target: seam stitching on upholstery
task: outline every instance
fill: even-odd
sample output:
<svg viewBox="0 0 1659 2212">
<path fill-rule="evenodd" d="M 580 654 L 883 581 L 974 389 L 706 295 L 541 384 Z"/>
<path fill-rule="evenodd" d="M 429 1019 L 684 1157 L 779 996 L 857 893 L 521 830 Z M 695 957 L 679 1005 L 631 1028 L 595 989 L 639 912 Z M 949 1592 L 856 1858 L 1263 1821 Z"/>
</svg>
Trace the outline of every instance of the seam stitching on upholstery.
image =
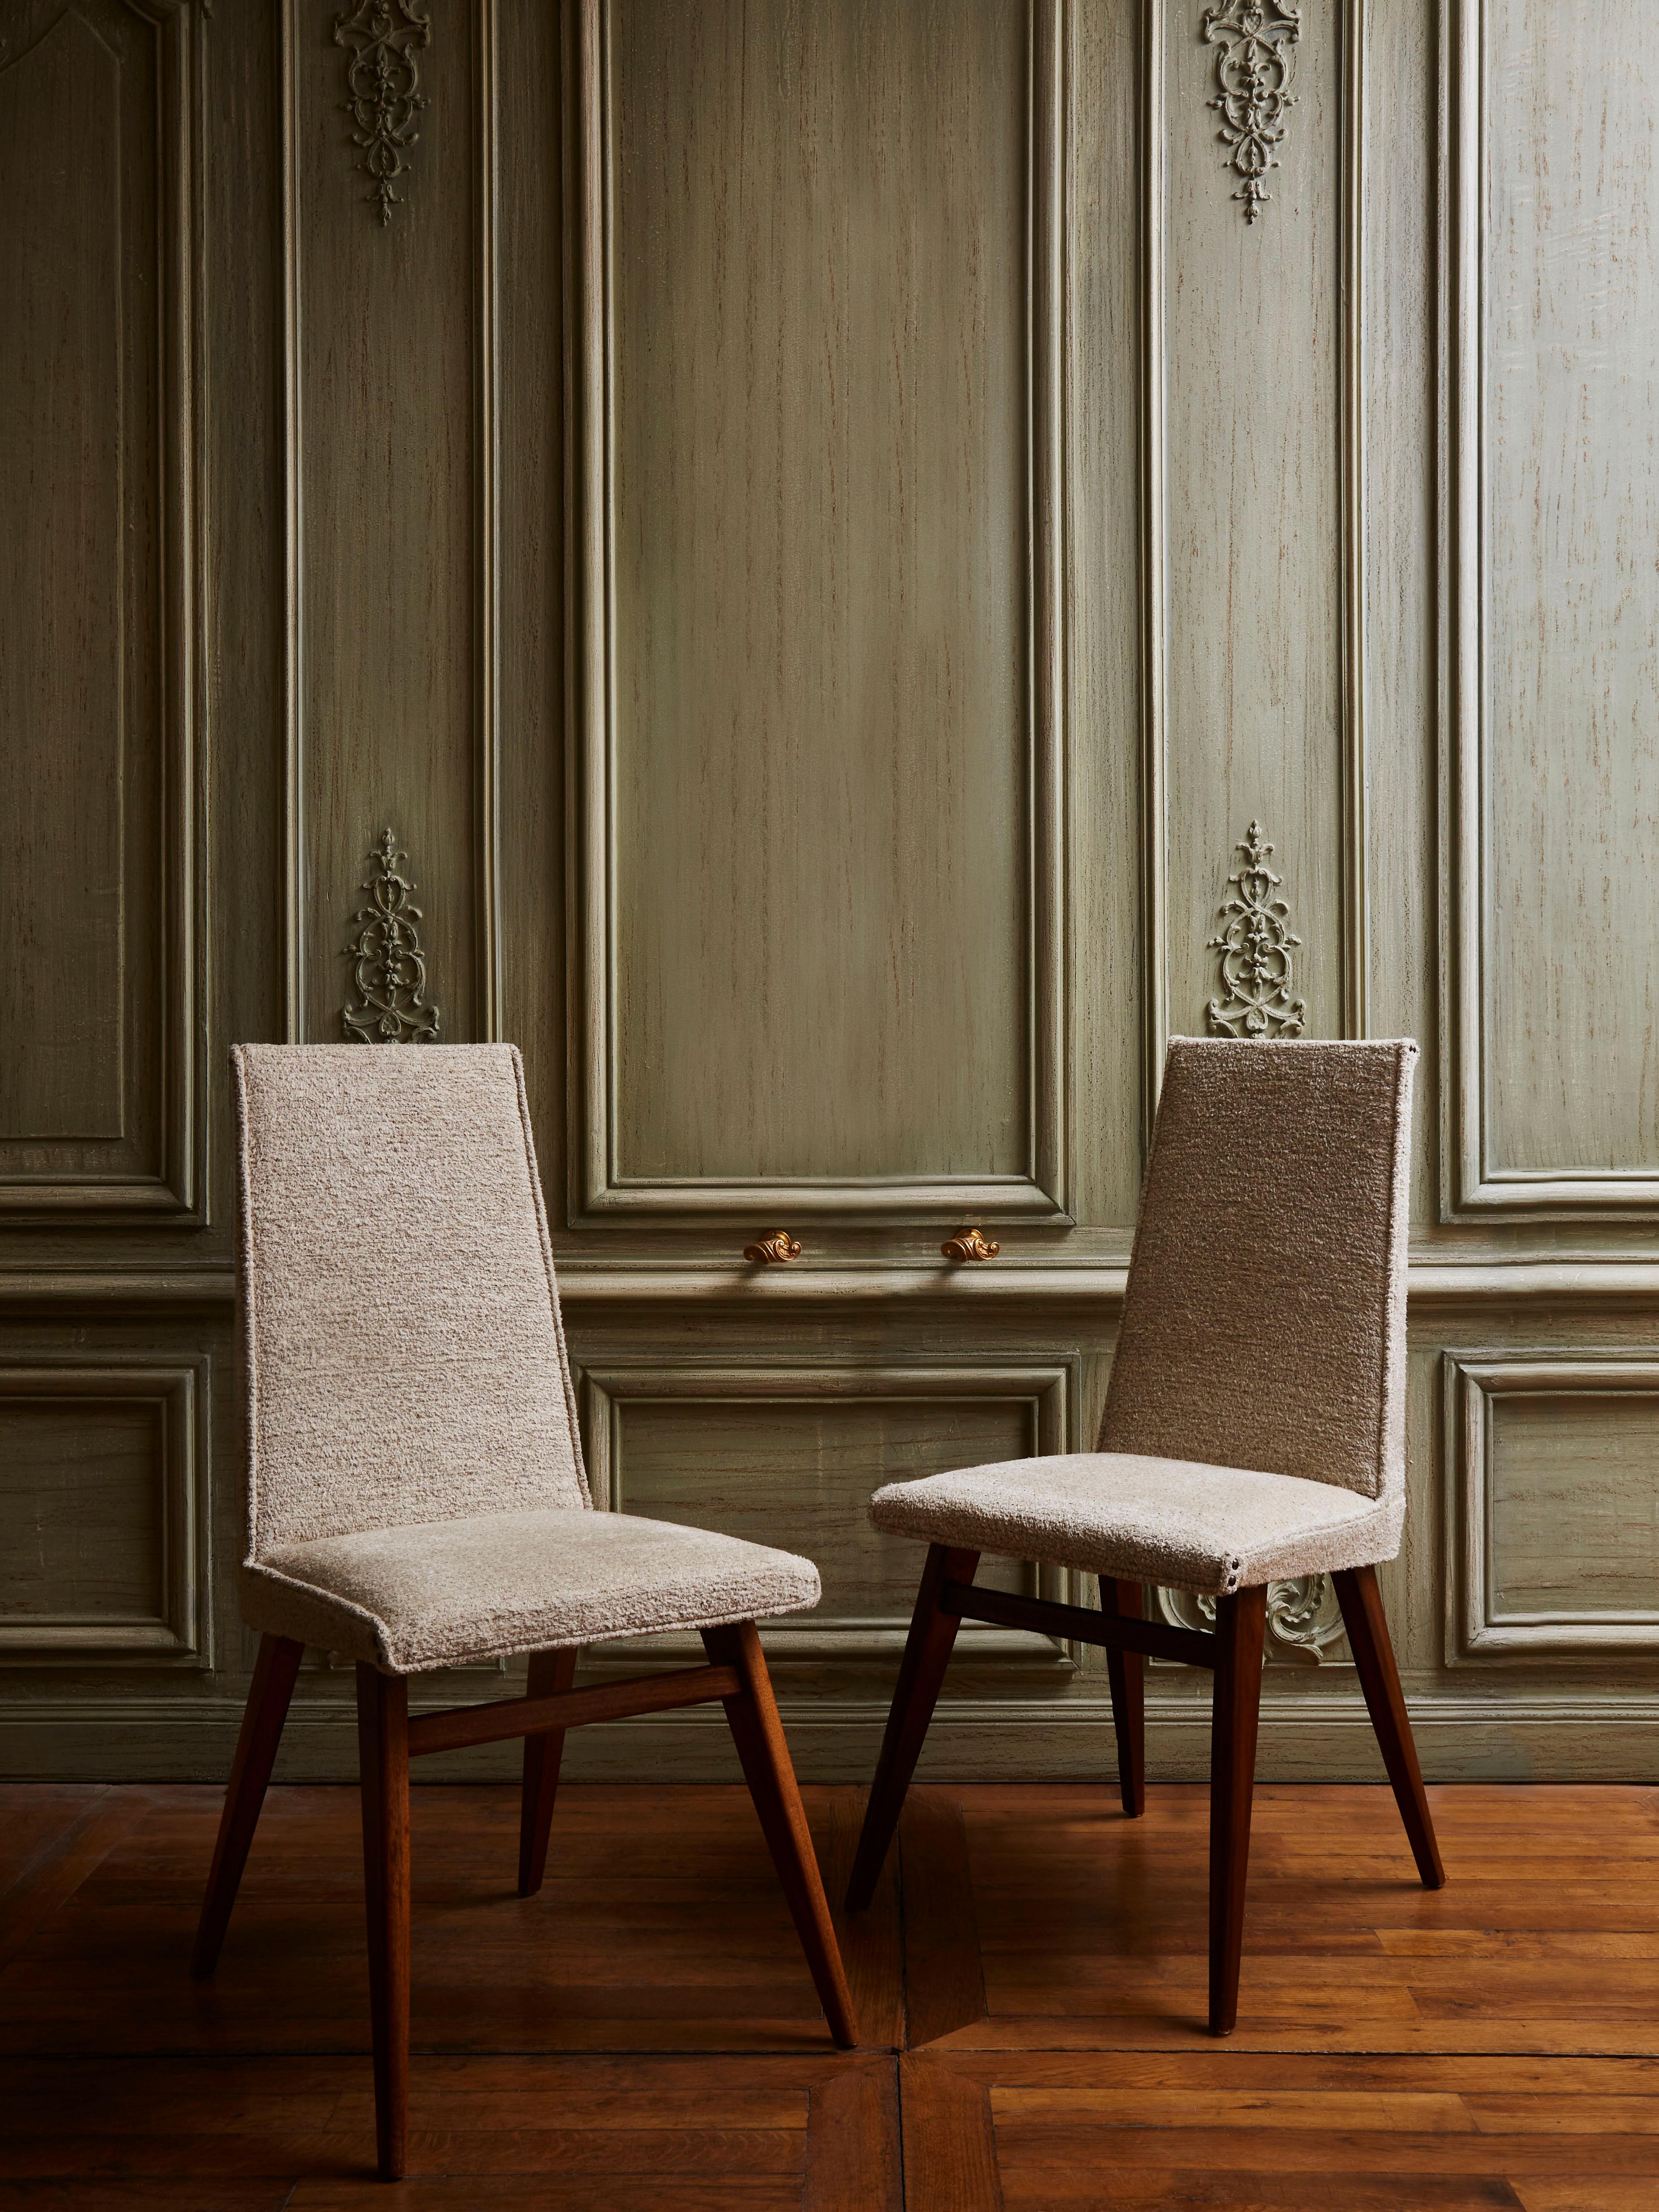
<svg viewBox="0 0 1659 2212">
<path fill-rule="evenodd" d="M 251 1125 L 247 1090 L 248 1073 L 245 1047 L 234 1043 L 231 1048 L 234 1097 L 237 1125 L 239 1316 L 246 1431 L 246 1564 L 257 1560 L 258 1522 L 258 1390 L 254 1322 L 252 1179 L 250 1163 Z"/>
<path fill-rule="evenodd" d="M 520 1124 L 526 1149 L 526 1160 L 548 1291 L 565 1399 L 574 1466 L 584 1507 L 592 1510 L 592 1497 L 586 1469 L 576 1401 L 563 1329 L 550 1236 L 528 1108 L 520 1048 L 509 1044 Z"/>
<path fill-rule="evenodd" d="M 638 1637 L 669 1635 L 750 1620 L 761 1621 L 812 1609 L 821 1598 L 773 1608 L 763 1615 L 746 1610 L 724 1608 L 693 1618 L 678 1620 L 653 1629 L 635 1626 L 582 1634 L 561 1644 L 540 1638 L 531 1641 L 443 1652 L 441 1656 L 421 1660 L 402 1671 L 420 1672 L 493 1658 L 508 1658 L 553 1649 L 586 1649 L 588 1645 Z"/>
<path fill-rule="evenodd" d="M 302 1581 L 261 1561 L 251 1560 L 244 1564 L 258 1573 L 311 1600 L 334 1606 L 368 1626 L 382 1663 L 392 1665 L 387 1624 L 370 1609 L 337 1593 Z"/>
<path fill-rule="evenodd" d="M 1415 1048 L 1402 1043 L 1395 1046 L 1395 1070 L 1393 1131 L 1389 1153 L 1389 1218 L 1382 1283 L 1383 1312 L 1382 1342 L 1376 1427 L 1376 1502 L 1382 1500 L 1385 1482 L 1390 1380 L 1394 1364 L 1395 1338 L 1400 1324 L 1394 1290 L 1399 1267 L 1401 1214 L 1409 1211 L 1401 1202 L 1402 1174 L 1401 1158 L 1404 1094 L 1415 1056 Z"/>
</svg>

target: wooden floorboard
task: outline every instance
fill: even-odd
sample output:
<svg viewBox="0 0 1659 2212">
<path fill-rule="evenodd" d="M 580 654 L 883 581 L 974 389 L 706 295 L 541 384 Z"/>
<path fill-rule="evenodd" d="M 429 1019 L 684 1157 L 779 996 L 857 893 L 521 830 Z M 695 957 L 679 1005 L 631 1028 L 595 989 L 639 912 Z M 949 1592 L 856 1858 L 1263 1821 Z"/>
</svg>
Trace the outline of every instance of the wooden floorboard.
<svg viewBox="0 0 1659 2212">
<path fill-rule="evenodd" d="M 902 1873 L 907 1938 L 921 1838 L 937 1836 L 938 1889 L 923 1916 L 927 1972 L 955 2000 L 917 2012 L 901 2081 L 908 2212 L 1073 2212 L 1073 2208 L 1203 2212 L 1630 2212 L 1659 2206 L 1659 1791 L 1638 1789 L 1442 1789 L 1431 1793 L 1449 1881 L 1442 1893 L 1423 1892 L 1386 1790 L 1264 1787 L 1256 1796 L 1238 2032 L 1224 2044 L 1206 2036 L 1207 1804 L 1201 1789 L 1153 1789 L 1144 1819 L 1127 1821 L 1112 1790 L 1070 1787 L 913 1792 Z"/>
<path fill-rule="evenodd" d="M 839 1926 L 864 2038 L 854 2054 L 832 2048 L 747 1794 L 732 1789 L 570 1788 L 561 1797 L 542 1895 L 516 1897 L 517 1794 L 502 1790 L 419 1789 L 414 1802 L 414 2036 L 409 2180 L 375 2183 L 357 1802 L 343 1790 L 273 1791 L 215 1984 L 198 1988 L 185 1968 L 219 1806 L 212 1790 L 9 1788 L 0 1805 L 0 2212 L 167 2207 L 170 2212 L 323 2212 L 360 2203 L 722 2212 L 787 2206 L 809 2212 L 1653 2212 L 1659 2205 L 1659 1790 L 1584 1787 L 1434 1790 L 1449 1886 L 1422 1892 L 1386 1790 L 1266 1788 L 1257 1796 L 1238 2032 L 1223 2045 L 1204 2034 L 1206 1820 L 1202 1790 L 1154 1787 L 1144 1820 L 1127 1822 L 1109 1787 L 925 1788 L 913 1792 L 873 1909 Z M 845 1887 L 862 1808 L 854 1790 L 805 1793 L 831 1898 Z"/>
</svg>

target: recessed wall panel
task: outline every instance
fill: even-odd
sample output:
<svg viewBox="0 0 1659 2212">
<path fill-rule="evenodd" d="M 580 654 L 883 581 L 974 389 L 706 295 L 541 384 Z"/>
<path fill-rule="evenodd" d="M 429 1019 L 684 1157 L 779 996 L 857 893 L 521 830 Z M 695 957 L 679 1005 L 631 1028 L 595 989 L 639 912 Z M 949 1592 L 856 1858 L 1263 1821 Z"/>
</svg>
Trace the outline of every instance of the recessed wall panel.
<svg viewBox="0 0 1659 2212">
<path fill-rule="evenodd" d="M 1490 1510 L 1492 1571 L 1491 1611 L 1496 1623 L 1565 1611 L 1586 1619 L 1638 1612 L 1659 1621 L 1659 1392 L 1633 1390 L 1627 1394 L 1517 1393 L 1498 1400 L 1492 1409 Z"/>
<path fill-rule="evenodd" d="M 1634 1352 L 1620 1358 L 1518 1353 L 1445 1354 L 1444 1376 L 1450 1543 L 1447 1562 L 1450 1657 L 1510 1660 L 1557 1654 L 1659 1653 L 1659 1361 Z"/>
<path fill-rule="evenodd" d="M 592 80 L 581 337 L 588 388 L 586 984 L 599 1064 L 589 1074 L 586 1203 L 658 1208 L 750 1204 L 769 1186 L 827 1212 L 973 1201 L 1053 1215 L 1061 1206 L 1060 709 L 1055 436 L 1063 8 L 971 0 L 943 24 L 933 9 L 614 1 L 585 10 Z"/>
<path fill-rule="evenodd" d="M 205 1484 L 206 1358 L 193 1354 L 176 1362 L 125 1354 L 105 1358 L 0 1363 L 0 1661 L 70 1665 L 118 1661 L 195 1667 L 210 1664 Z"/>
<path fill-rule="evenodd" d="M 1492 1162 L 1527 1171 L 1659 1171 L 1659 187 L 1651 158 L 1659 55 L 1620 0 L 1488 0 L 1486 74 L 1485 599 L 1489 647 L 1484 684 L 1488 849 Z"/>
<path fill-rule="evenodd" d="M 584 1383 L 590 1478 L 598 1504 L 647 1516 L 701 1526 L 810 1557 L 819 1567 L 824 1594 L 819 1607 L 787 1623 L 816 1646 L 848 1657 L 875 1650 L 908 1622 L 923 1552 L 915 1544 L 876 1532 L 867 1519 L 867 1498 L 883 1484 L 1065 1449 L 1073 1423 L 1069 1365 L 976 1368 L 711 1366 L 672 1363 L 589 1370 Z M 997 1588 L 1035 1591 L 1032 1569 L 1016 1562 L 987 1559 L 981 1579 Z"/>
<path fill-rule="evenodd" d="M 1622 0 L 1466 0 L 1460 18 L 1456 536 L 1457 693 L 1460 1200 L 1469 1205 L 1575 1209 L 1659 1205 L 1659 1073 L 1652 1042 L 1659 1012 L 1659 922 L 1651 890 L 1659 855 L 1659 195 L 1650 153 L 1659 60 Z"/>
<path fill-rule="evenodd" d="M 0 27 L 0 1211 L 53 1216 L 185 1212 L 193 1199 L 198 900 L 192 722 L 196 610 L 191 582 L 190 26 L 185 13 L 90 0 L 68 9 L 18 4 Z"/>
<path fill-rule="evenodd" d="M 165 1611 L 161 1454 L 162 1408 L 156 1401 L 116 1401 L 94 1406 L 58 1399 L 0 1404 L 0 1618 L 12 1627 L 77 1615 L 89 1626 L 156 1619 Z"/>
<path fill-rule="evenodd" d="M 710 1527 L 754 1541 L 806 1553 L 821 1568 L 827 1617 L 902 1620 L 914 1602 L 921 1554 L 915 1546 L 873 1530 L 863 1507 L 871 1491 L 884 1481 L 940 1473 L 958 1466 L 1030 1456 L 1036 1449 L 1034 1409 L 1020 1403 L 926 1401 L 817 1404 L 650 1402 L 625 1404 L 618 1412 L 620 1503 L 627 1510 Z M 1018 1570 L 990 1562 L 987 1579 L 1002 1587 L 1018 1587 Z"/>
</svg>

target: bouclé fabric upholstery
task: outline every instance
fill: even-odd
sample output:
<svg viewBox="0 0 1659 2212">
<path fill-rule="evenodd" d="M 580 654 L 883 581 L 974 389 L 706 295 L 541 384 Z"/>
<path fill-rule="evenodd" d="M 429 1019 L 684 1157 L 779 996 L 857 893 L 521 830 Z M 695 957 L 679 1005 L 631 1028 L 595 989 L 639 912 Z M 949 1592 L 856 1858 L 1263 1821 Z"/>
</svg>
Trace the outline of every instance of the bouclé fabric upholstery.
<svg viewBox="0 0 1659 2212">
<path fill-rule="evenodd" d="M 592 1510 L 586 1480 L 543 1203 L 517 1048 L 505 1046 L 376 1046 L 234 1047 L 240 1200 L 239 1289 L 248 1438 L 249 1553 L 239 1583 L 247 1624 L 403 1672 L 661 1629 L 701 1627 L 800 1609 L 818 1601 L 819 1577 L 811 1562 L 735 1538 Z"/>
<path fill-rule="evenodd" d="M 1407 1185 L 1413 1043 L 1171 1041 L 1097 1452 L 983 1467 L 886 1486 L 871 1499 L 871 1520 L 887 1532 L 1218 1595 L 1274 1578 L 1376 1564 L 1397 1554 L 1403 1528 Z"/>
<path fill-rule="evenodd" d="M 669 1629 L 697 1628 L 813 1606 L 820 1596 L 817 1569 L 791 1555 L 700 1529 L 625 1515 L 562 1508 L 395 1526 L 283 1547 L 242 1568 L 240 1587 L 243 1615 L 252 1627 L 270 1629 L 397 1672 Z"/>
</svg>

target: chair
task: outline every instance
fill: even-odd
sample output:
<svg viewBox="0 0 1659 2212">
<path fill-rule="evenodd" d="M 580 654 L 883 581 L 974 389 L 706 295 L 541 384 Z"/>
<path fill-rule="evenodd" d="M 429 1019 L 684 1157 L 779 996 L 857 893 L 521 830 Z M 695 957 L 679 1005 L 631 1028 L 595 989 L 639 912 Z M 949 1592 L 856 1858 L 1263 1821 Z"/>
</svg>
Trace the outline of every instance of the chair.
<svg viewBox="0 0 1659 2212">
<path fill-rule="evenodd" d="M 1148 1655 L 1212 1668 L 1208 2027 L 1221 2037 L 1236 2026 L 1267 1584 L 1279 1578 L 1332 1574 L 1364 1693 L 1424 1886 L 1437 1890 L 1445 1881 L 1376 1580 L 1375 1564 L 1396 1557 L 1403 1529 L 1407 1231 L 1412 1042 L 1176 1041 L 1170 1047 L 1098 1451 L 986 1466 L 884 1487 L 869 1504 L 874 1526 L 930 1545 L 849 1887 L 848 1907 L 866 1905 L 897 1822 L 962 1619 L 1027 1628 L 1106 1646 L 1123 1810 L 1133 1818 L 1145 1809 L 1143 1662 Z M 1091 1571 L 1099 1577 L 1100 1612 L 975 1588 L 983 1552 Z M 1142 1619 L 1141 1587 L 1151 1582 L 1213 1601 L 1213 1635 Z"/>
<path fill-rule="evenodd" d="M 394 2179 L 405 2166 L 410 1990 L 408 1759 L 428 1752 L 525 1738 L 518 1890 L 533 1895 L 543 1878 L 565 1730 L 574 1725 L 720 1699 L 835 2041 L 854 2044 L 853 2006 L 754 1621 L 817 1604 L 820 1578 L 809 1561 L 721 1534 L 591 1509 L 518 1052 L 510 1047 L 235 1047 L 240 1197 L 240 1288 L 247 1426 L 250 1549 L 239 1578 L 243 1619 L 262 1633 L 191 1961 L 198 1978 L 215 1970 L 307 1643 L 356 1660 L 379 2167 Z M 700 1630 L 708 1664 L 578 1689 L 571 1686 L 579 1647 L 611 1638 L 687 1627 Z M 528 1653 L 526 1695 L 410 1717 L 408 1677 L 422 1670 Z"/>
</svg>

